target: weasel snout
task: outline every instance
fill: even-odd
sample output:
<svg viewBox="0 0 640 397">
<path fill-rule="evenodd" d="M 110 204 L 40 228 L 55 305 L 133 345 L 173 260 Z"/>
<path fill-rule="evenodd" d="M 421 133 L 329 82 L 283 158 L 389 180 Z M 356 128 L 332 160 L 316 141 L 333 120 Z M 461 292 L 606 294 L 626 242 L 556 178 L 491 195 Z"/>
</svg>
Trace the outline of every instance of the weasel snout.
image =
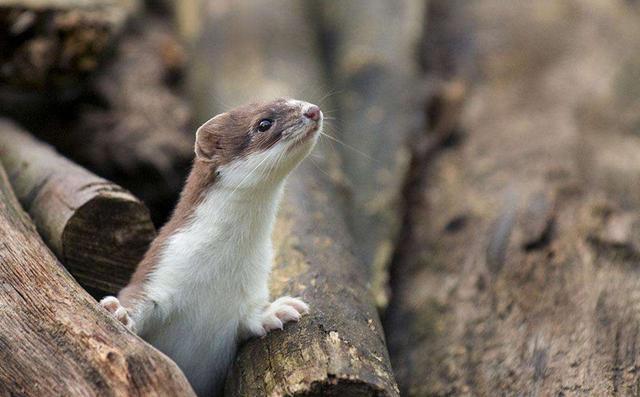
<svg viewBox="0 0 640 397">
<path fill-rule="evenodd" d="M 309 104 L 304 110 L 303 115 L 307 118 L 314 121 L 318 121 L 321 117 L 322 113 L 319 107 L 315 105 L 311 104 Z"/>
</svg>

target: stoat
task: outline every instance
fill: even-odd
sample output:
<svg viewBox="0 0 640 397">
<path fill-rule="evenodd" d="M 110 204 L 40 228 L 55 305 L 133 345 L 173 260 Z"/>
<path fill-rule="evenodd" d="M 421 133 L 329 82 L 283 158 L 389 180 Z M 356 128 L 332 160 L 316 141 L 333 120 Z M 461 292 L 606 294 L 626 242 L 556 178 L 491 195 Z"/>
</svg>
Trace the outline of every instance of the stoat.
<svg viewBox="0 0 640 397">
<path fill-rule="evenodd" d="M 153 242 L 127 286 L 115 297 L 106 297 L 99 303 L 130 329 L 174 360 L 182 370 L 199 396 L 210 396 L 221 392 L 228 369 L 234 357 L 239 342 L 253 336 L 262 336 L 289 321 L 296 321 L 310 309 L 301 299 L 285 296 L 269 301 L 268 283 L 272 264 L 271 233 L 286 177 L 313 148 L 322 129 L 323 115 L 318 106 L 298 100 L 279 99 L 269 102 L 246 105 L 215 116 L 196 131 L 195 158 L 192 169 L 173 215 Z"/>
</svg>

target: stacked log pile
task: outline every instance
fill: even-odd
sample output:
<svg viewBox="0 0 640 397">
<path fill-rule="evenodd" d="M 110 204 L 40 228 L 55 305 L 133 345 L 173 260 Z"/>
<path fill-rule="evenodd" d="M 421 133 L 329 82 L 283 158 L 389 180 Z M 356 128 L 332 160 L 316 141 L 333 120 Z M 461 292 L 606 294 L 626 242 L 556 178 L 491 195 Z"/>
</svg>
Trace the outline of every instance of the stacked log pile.
<svg viewBox="0 0 640 397">
<path fill-rule="evenodd" d="M 186 58 L 168 28 L 170 21 L 145 14 L 137 1 L 12 1 L 0 3 L 0 104 L 0 246 L 0 362 L 0 395 L 50 396 L 77 395 L 194 395 L 181 370 L 172 361 L 128 331 L 98 306 L 94 299 L 121 289 L 156 233 L 149 210 L 139 199 L 118 185 L 94 174 L 91 170 L 129 184 L 151 204 L 157 219 L 161 221 L 173 204 L 167 202 L 176 197 L 193 148 L 186 131 L 190 116 L 185 99 L 179 96 L 174 85 Z M 90 171 L 63 156 L 81 161 Z M 32 135 L 9 117 L 25 125 Z M 55 149 L 39 139 L 53 143 Z"/>
<path fill-rule="evenodd" d="M 289 180 L 273 234 L 276 255 L 270 288 L 273 296 L 298 295 L 311 305 L 311 312 L 296 323 L 242 345 L 226 380 L 226 396 L 639 395 L 640 259 L 640 55 L 640 5 L 631 1 L 563 0 L 524 1 L 404 0 L 398 2 L 349 0 L 140 1 L 136 0 L 0 0 L 0 395 L 194 395 L 181 371 L 166 357 L 136 337 L 98 307 L 95 299 L 120 290 L 175 204 L 193 155 L 194 128 L 214 115 L 240 104 L 283 96 L 315 102 L 325 111 L 327 135 Z"/>
<path fill-rule="evenodd" d="M 139 2 L 135 0 L 106 1 L 102 0 L 69 1 L 35 0 L 23 1 L 15 0 L 5 0 L 0 5 L 0 101 L 6 106 L 16 105 L 16 99 L 31 99 L 41 97 L 44 102 L 51 98 L 52 93 L 60 99 L 69 99 L 80 94 L 83 84 L 90 75 L 97 70 L 124 31 L 128 20 L 139 9 Z"/>
<path fill-rule="evenodd" d="M 5 114 L 14 117 L 35 134 L 52 143 L 65 155 L 102 176 L 115 181 L 143 199 L 150 208 L 154 221 L 159 224 L 166 219 L 179 192 L 193 153 L 190 133 L 191 111 L 178 86 L 186 61 L 185 51 L 172 31 L 170 18 L 147 11 L 137 0 L 40 0 L 36 1 L 11 1 L 0 4 L 0 83 L 0 106 Z"/>
<path fill-rule="evenodd" d="M 11 183 L 22 206 L 29 214 L 36 225 L 41 236 L 80 284 L 96 298 L 117 292 L 125 286 L 156 233 L 148 211 L 144 204 L 128 192 L 117 185 L 93 174 L 59 155 L 50 147 L 38 141 L 14 124 L 6 120 L 0 120 L 0 160 L 8 173 Z"/>
<path fill-rule="evenodd" d="M 152 396 L 175 395 L 188 396 L 193 394 L 188 382 L 177 366 L 162 354 L 131 334 L 119 323 L 97 307 L 94 300 L 74 281 L 43 243 L 26 213 L 21 208 L 11 188 L 5 170 L 0 165 L 0 229 L 2 233 L 2 248 L 0 252 L 0 323 L 0 392 L 4 395 L 46 396 L 78 395 L 139 395 Z"/>
</svg>

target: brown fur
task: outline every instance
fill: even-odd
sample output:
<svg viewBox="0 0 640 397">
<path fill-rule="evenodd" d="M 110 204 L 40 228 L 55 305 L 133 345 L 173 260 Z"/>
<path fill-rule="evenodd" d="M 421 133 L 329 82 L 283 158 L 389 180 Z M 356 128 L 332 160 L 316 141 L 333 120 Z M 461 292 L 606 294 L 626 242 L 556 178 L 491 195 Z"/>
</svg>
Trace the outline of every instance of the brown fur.
<svg viewBox="0 0 640 397">
<path fill-rule="evenodd" d="M 169 221 L 162 227 L 134 273 L 128 285 L 119 293 L 118 297 L 124 307 L 129 308 L 137 301 L 144 299 L 144 283 L 159 261 L 162 250 L 168 238 L 187 223 L 201 199 L 204 191 L 215 183 L 216 177 L 216 170 L 218 165 L 196 158 L 191 171 L 174 212 Z"/>
<path fill-rule="evenodd" d="M 285 99 L 279 99 L 272 102 L 260 104 L 255 103 L 237 108 L 232 111 L 218 115 L 201 126 L 197 132 L 196 153 L 199 157 L 209 161 L 215 161 L 221 164 L 227 163 L 233 159 L 244 157 L 254 152 L 267 150 L 282 138 L 290 128 L 298 125 L 300 116 L 297 109 L 292 109 L 287 103 Z M 265 119 L 269 119 L 274 123 L 270 130 L 263 132 L 258 131 L 258 124 Z"/>
</svg>

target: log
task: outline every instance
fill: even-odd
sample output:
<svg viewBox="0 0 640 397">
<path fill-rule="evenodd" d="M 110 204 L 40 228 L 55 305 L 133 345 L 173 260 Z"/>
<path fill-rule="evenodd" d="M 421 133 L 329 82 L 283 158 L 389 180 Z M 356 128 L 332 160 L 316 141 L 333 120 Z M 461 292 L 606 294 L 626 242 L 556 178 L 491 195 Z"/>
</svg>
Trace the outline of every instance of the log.
<svg viewBox="0 0 640 397">
<path fill-rule="evenodd" d="M 287 325 L 284 331 L 271 333 L 266 338 L 249 340 L 240 350 L 227 383 L 226 391 L 229 396 L 259 395 L 276 396 L 339 396 L 397 396 L 398 392 L 389 364 L 382 329 L 367 286 L 366 268 L 353 254 L 354 246 L 347 231 L 333 179 L 337 166 L 326 157 L 316 160 L 312 154 L 290 178 L 273 236 L 276 258 L 271 283 L 271 295 L 289 294 L 302 297 L 311 306 L 311 313 L 295 324 Z M 194 44 L 195 67 L 200 68 L 197 84 L 197 108 L 207 110 L 197 116 L 203 121 L 211 116 L 212 110 L 219 111 L 236 104 L 283 95 L 313 101 L 305 92 L 322 87 L 321 65 L 313 38 L 312 26 L 305 18 L 304 3 L 288 0 L 274 2 L 246 0 L 226 3 L 201 11 L 206 18 L 202 23 L 200 41 Z M 270 22 L 256 25 L 257 20 Z"/>
<path fill-rule="evenodd" d="M 290 295 L 302 297 L 311 307 L 311 313 L 296 324 L 288 325 L 285 331 L 271 334 L 267 338 L 251 340 L 241 349 L 227 385 L 227 394 L 231 396 L 265 395 L 272 396 L 399 396 L 389 363 L 382 329 L 375 306 L 367 288 L 366 269 L 354 254 L 352 238 L 347 233 L 342 213 L 332 205 L 337 194 L 330 181 L 319 176 L 317 170 L 309 163 L 303 165 L 288 183 L 282 210 L 274 231 L 274 247 L 277 252 L 271 285 L 272 296 Z"/>
<path fill-rule="evenodd" d="M 113 183 L 99 177 L 61 156 L 51 147 L 37 140 L 8 120 L 0 118 L 0 159 L 5 167 L 17 196 L 25 210 L 29 213 L 43 239 L 78 282 L 96 298 L 115 293 L 125 286 L 156 233 L 147 208 L 130 193 Z"/>
<path fill-rule="evenodd" d="M 111 177 L 144 201 L 150 209 L 155 222 L 159 222 L 171 213 L 190 167 L 193 156 L 193 142 L 190 133 L 191 111 L 186 99 L 172 84 L 181 73 L 186 61 L 184 51 L 171 30 L 170 22 L 148 14 L 143 25 L 123 38 L 113 61 L 97 79 L 95 87 L 96 95 L 106 104 L 106 108 L 88 106 L 82 114 L 74 134 L 77 138 L 88 137 L 87 141 L 75 140 L 83 144 L 74 147 L 73 153 L 78 153 L 80 162 L 89 166 L 92 170 Z"/>
<path fill-rule="evenodd" d="M 191 120 L 191 112 L 186 100 L 175 85 L 187 59 L 184 51 L 172 32 L 169 21 L 148 12 L 139 24 L 132 24 L 120 40 L 113 55 L 93 77 L 87 96 L 72 108 L 49 111 L 41 120 L 23 120 L 35 134 L 54 145 L 65 155 L 102 176 L 114 181 L 142 199 L 151 211 L 155 223 L 160 224 L 168 217 L 176 201 L 193 157 L 192 137 L 188 132 Z"/>
<path fill-rule="evenodd" d="M 45 100 L 67 100 L 80 94 L 87 79 L 102 63 L 106 55 L 122 33 L 128 20 L 139 9 L 139 2 L 135 0 L 3 0 L 0 5 L 0 97 L 5 105 L 15 105 L 15 100 L 27 99 L 34 95 L 40 95 Z"/>
<path fill-rule="evenodd" d="M 190 110 L 178 86 L 186 60 L 184 50 L 173 34 L 170 20 L 144 10 L 139 0 L 0 0 L 0 106 L 5 114 L 19 121 L 39 137 L 53 144 L 65 155 L 101 175 L 117 182 L 145 201 L 156 223 L 162 223 L 171 212 L 189 168 L 192 155 L 191 137 L 186 133 L 190 128 Z"/>
<path fill-rule="evenodd" d="M 177 366 L 165 356 L 133 335 L 98 306 L 96 302 L 74 281 L 43 243 L 26 213 L 20 207 L 11 189 L 4 168 L 0 164 L 0 230 L 2 234 L 2 248 L 0 252 L 0 359 L 0 395 L 36 396 L 105 395 L 157 396 L 175 395 L 195 396 L 186 379 Z"/>
<path fill-rule="evenodd" d="M 335 135 L 346 144 L 333 143 L 341 155 L 347 186 L 347 222 L 356 243 L 357 253 L 369 268 L 372 287 L 379 307 L 384 307 L 387 301 L 386 286 L 387 270 L 398 235 L 401 215 L 400 207 L 403 183 L 406 177 L 410 148 L 420 127 L 424 124 L 422 108 L 423 94 L 415 48 L 421 36 L 425 2 L 420 0 L 407 0 L 390 2 L 383 0 L 335 0 L 314 2 L 320 9 L 318 14 L 323 16 L 319 20 L 327 49 L 331 83 L 328 95 L 336 104 L 335 121 L 329 121 L 328 133 Z M 385 23 L 371 23 L 383 19 Z"/>
<path fill-rule="evenodd" d="M 639 393 L 638 350 L 640 343 L 639 249 L 640 167 L 637 115 L 638 104 L 640 57 L 629 48 L 638 48 L 640 23 L 637 3 L 624 2 L 603 3 L 589 0 L 513 1 L 508 8 L 493 0 L 470 1 L 432 1 L 434 21 L 445 16 L 451 33 L 470 28 L 474 46 L 457 46 L 451 35 L 425 46 L 444 54 L 471 48 L 473 56 L 452 56 L 457 71 L 466 57 L 483 73 L 475 75 L 458 120 L 459 137 L 430 156 L 414 160 L 414 167 L 422 164 L 421 187 L 413 192 L 404 225 L 406 242 L 394 257 L 391 301 L 385 320 L 392 361 L 402 391 L 406 396 L 483 395 L 633 395 Z M 433 65 L 428 73 L 442 73 L 442 69 Z M 443 65 L 437 59 L 424 64 Z"/>
</svg>

